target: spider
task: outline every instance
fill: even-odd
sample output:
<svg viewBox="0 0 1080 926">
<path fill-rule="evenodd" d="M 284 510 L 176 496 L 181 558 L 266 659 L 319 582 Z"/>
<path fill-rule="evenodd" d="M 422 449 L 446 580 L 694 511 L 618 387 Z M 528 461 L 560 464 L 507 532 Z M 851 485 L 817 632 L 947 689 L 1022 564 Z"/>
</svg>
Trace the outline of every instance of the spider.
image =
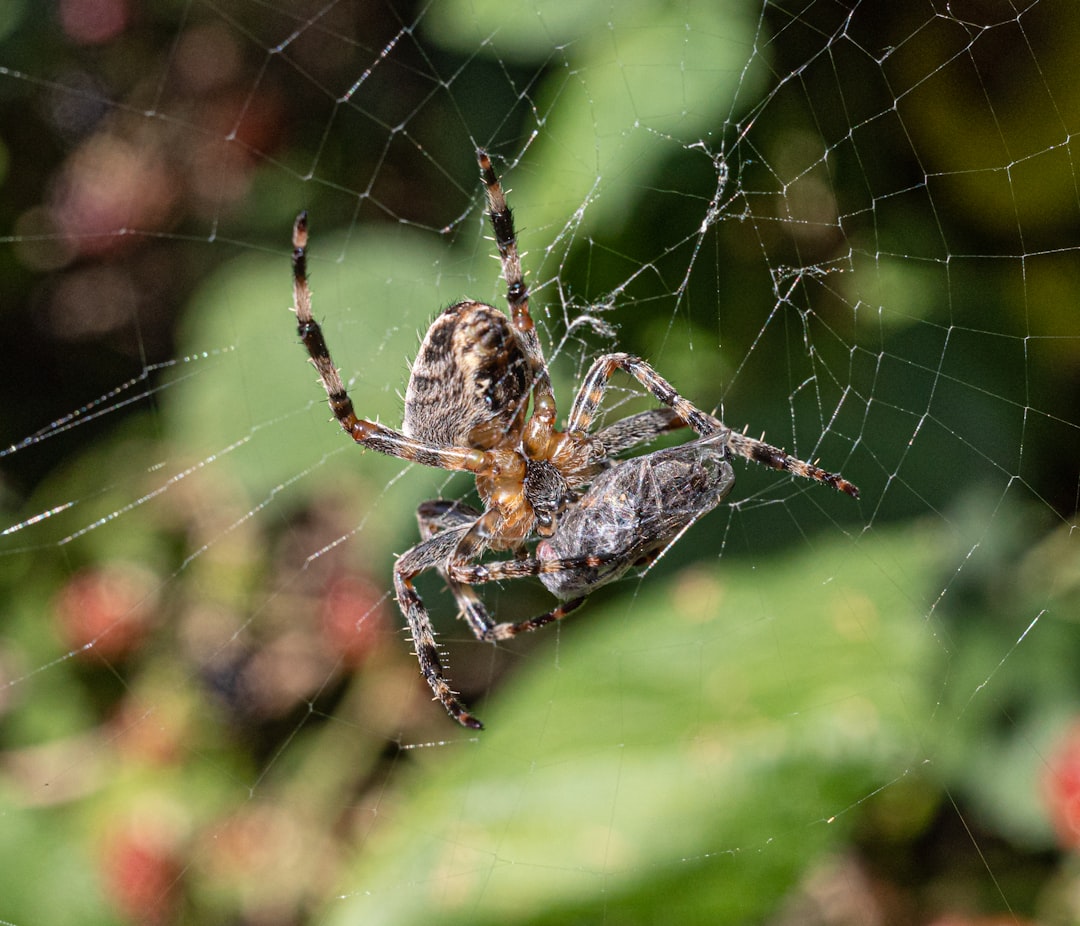
<svg viewBox="0 0 1080 926">
<path fill-rule="evenodd" d="M 694 406 L 644 360 L 626 353 L 607 353 L 593 362 L 574 400 L 563 430 L 556 428 L 556 404 L 548 369 L 530 311 L 511 210 L 486 151 L 476 152 L 507 293 L 509 315 L 488 304 L 467 299 L 445 308 L 428 328 L 411 369 L 400 430 L 357 417 L 313 311 L 307 275 L 308 219 L 303 211 L 294 223 L 292 263 L 297 330 L 326 391 L 334 417 L 357 444 L 411 462 L 474 475 L 483 511 L 454 500 L 438 499 L 420 504 L 417 513 L 421 541 L 397 558 L 392 576 L 396 597 L 409 629 L 422 676 L 451 717 L 466 728 L 483 728 L 460 700 L 446 677 L 429 616 L 413 584 L 418 573 L 437 569 L 455 598 L 460 614 L 479 641 L 501 641 L 561 619 L 579 607 L 591 591 L 656 558 L 695 521 L 718 505 L 733 487 L 732 454 L 817 481 L 857 498 L 859 490 L 847 480 L 736 431 Z M 480 584 L 535 575 L 561 603 L 546 613 L 520 622 L 495 622 L 474 587 Z M 662 407 L 634 414 L 593 432 L 592 428 L 611 376 L 621 369 L 656 397 Z M 690 442 L 625 460 L 615 457 L 666 432 L 688 426 L 699 436 Z M 487 550 L 512 554 L 513 558 L 481 562 Z"/>
</svg>

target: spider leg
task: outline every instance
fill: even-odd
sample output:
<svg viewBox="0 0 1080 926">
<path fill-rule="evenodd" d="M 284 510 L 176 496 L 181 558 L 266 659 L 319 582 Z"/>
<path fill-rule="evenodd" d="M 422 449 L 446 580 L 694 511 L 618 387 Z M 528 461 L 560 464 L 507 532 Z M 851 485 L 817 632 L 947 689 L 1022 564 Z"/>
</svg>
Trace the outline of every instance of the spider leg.
<svg viewBox="0 0 1080 926">
<path fill-rule="evenodd" d="M 474 729 L 482 729 L 482 723 L 469 712 L 457 697 L 445 676 L 429 615 L 413 584 L 413 579 L 420 573 L 445 563 L 469 528 L 467 523 L 438 533 L 407 551 L 398 558 L 393 573 L 396 596 L 409 628 L 422 675 L 432 689 L 435 697 L 459 724 Z"/>
<path fill-rule="evenodd" d="M 436 499 L 422 503 L 417 510 L 417 518 L 422 539 L 427 540 L 445 529 L 472 525 L 480 516 L 480 511 L 455 500 Z M 439 565 L 439 572 L 457 602 L 460 613 L 478 640 L 485 640 L 489 631 L 495 624 L 477 593 L 470 586 L 455 581 L 450 578 L 444 565 Z"/>
<path fill-rule="evenodd" d="M 424 540 L 448 528 L 460 527 L 474 523 L 480 517 L 481 512 L 460 500 L 434 499 L 422 503 L 418 506 L 417 516 L 421 532 L 425 534 Z"/>
<path fill-rule="evenodd" d="M 500 560 L 483 564 L 468 562 L 468 555 L 461 556 L 460 551 L 466 547 L 466 538 L 462 537 L 462 544 L 453 554 L 446 568 L 452 581 L 468 585 L 479 585 L 499 581 L 536 576 L 569 570 L 598 569 L 614 561 L 620 557 L 604 554 L 584 554 L 580 556 L 543 560 L 531 556 L 509 560 Z M 571 603 L 576 607 L 581 601 L 577 600 Z"/>
<path fill-rule="evenodd" d="M 521 339 L 533 370 L 537 387 L 550 394 L 551 387 L 542 351 L 529 308 L 529 295 L 520 260 L 512 212 L 507 204 L 504 191 L 485 150 L 477 149 L 477 158 L 485 188 L 489 217 L 493 229 L 507 287 L 507 299 L 511 312 L 511 320 Z"/>
<path fill-rule="evenodd" d="M 791 456 L 781 449 L 726 428 L 718 419 L 698 409 L 682 396 L 644 360 L 630 354 L 613 353 L 600 357 L 590 369 L 573 403 L 567 425 L 569 433 L 587 432 L 601 403 L 611 376 L 619 369 L 628 373 L 652 393 L 655 398 L 670 408 L 698 434 L 704 436 L 719 430 L 728 430 L 727 446 L 736 454 L 752 461 L 826 484 L 855 498 L 859 495 L 857 488 L 839 475 L 828 472 L 814 465 Z"/>
<path fill-rule="evenodd" d="M 449 581 L 470 586 L 505 580 L 529 577 L 571 569 L 597 568 L 611 562 L 614 558 L 606 555 L 590 554 L 559 559 L 541 560 L 532 555 L 485 563 L 475 562 L 487 546 L 488 538 L 482 518 L 462 533 L 459 541 L 449 557 L 445 567 Z M 563 606 L 567 613 L 581 603 L 583 597 Z M 549 621 L 544 619 L 538 626 Z M 549 620 L 558 619 L 552 615 Z M 500 625 L 493 625 L 492 631 Z"/>
<path fill-rule="evenodd" d="M 477 158 L 486 192 L 488 211 L 507 286 L 507 298 L 511 313 L 511 320 L 528 361 L 533 379 L 533 413 L 523 439 L 523 446 L 527 455 L 534 459 L 542 458 L 555 427 L 556 409 L 552 386 L 546 363 L 529 307 L 529 294 L 522 270 L 512 212 L 507 204 L 504 191 L 485 150 L 477 148 Z"/>
<path fill-rule="evenodd" d="M 585 601 L 587 596 L 582 595 L 564 603 L 541 615 L 517 622 L 502 622 L 492 625 L 487 632 L 484 639 L 492 642 L 506 640 L 525 632 L 534 631 L 550 623 L 560 620 L 577 609 Z"/>
<path fill-rule="evenodd" d="M 652 409 L 623 418 L 600 430 L 593 435 L 603 446 L 606 455 L 611 456 L 653 440 L 661 434 L 686 427 L 685 423 L 672 408 Z"/>
<path fill-rule="evenodd" d="M 826 471 L 813 464 L 791 456 L 781 449 L 762 441 L 749 437 L 741 432 L 729 431 L 727 445 L 734 453 L 747 459 L 769 467 L 823 483 L 854 498 L 859 499 L 859 489 L 840 475 Z"/>
<path fill-rule="evenodd" d="M 723 424 L 716 418 L 698 409 L 681 395 L 645 361 L 633 355 L 622 353 L 611 353 L 598 358 L 590 368 L 574 401 L 567 421 L 566 430 L 572 433 L 580 432 L 587 433 L 602 402 L 611 377 L 619 369 L 625 371 L 650 391 L 657 400 L 674 411 L 679 418 L 701 436 L 706 436 L 724 428 Z"/>
<path fill-rule="evenodd" d="M 449 583 L 465 587 L 506 579 L 528 577 L 570 568 L 596 567 L 607 562 L 609 558 L 601 556 L 586 556 L 544 561 L 529 557 L 498 561 L 487 564 L 473 564 L 466 561 L 470 555 L 471 546 L 466 533 L 446 568 Z M 560 604 L 546 613 L 518 622 L 489 622 L 477 636 L 481 641 L 492 642 L 508 639 L 523 632 L 532 631 L 554 621 L 560 620 L 578 608 L 586 599 L 587 595 L 581 595 Z"/>
<path fill-rule="evenodd" d="M 446 567 L 451 582 L 466 586 L 482 584 L 507 579 L 521 578 L 572 569 L 593 569 L 602 566 L 615 558 L 601 555 L 591 555 L 542 561 L 532 556 L 483 564 L 469 563 L 473 548 L 467 533 L 465 534 Z M 549 623 L 560 620 L 583 604 L 587 596 L 583 594 L 562 603 L 544 614 L 517 622 L 490 623 L 477 638 L 492 642 L 508 639 L 524 632 L 533 631 Z"/>
<path fill-rule="evenodd" d="M 482 724 L 460 701 L 446 678 L 429 615 L 413 583 L 415 576 L 433 567 L 446 577 L 455 597 L 464 592 L 467 601 L 475 603 L 478 610 L 466 620 L 480 641 L 493 642 L 510 638 L 520 633 L 537 629 L 570 613 L 583 603 L 585 595 L 564 603 L 542 615 L 516 623 L 493 623 L 472 589 L 449 577 L 449 563 L 472 528 L 474 509 L 451 501 L 437 500 L 420 505 L 418 512 L 422 532 L 431 532 L 428 537 L 399 557 L 394 568 L 394 583 L 397 599 L 410 631 L 422 675 L 452 718 L 462 725 L 474 729 L 482 729 Z M 532 560 L 510 560 L 506 565 L 525 564 L 523 575 L 537 574 L 528 565 Z"/>
<path fill-rule="evenodd" d="M 490 457 L 483 451 L 468 448 L 446 447 L 410 437 L 394 429 L 357 417 L 340 375 L 331 358 L 320 325 L 313 319 L 311 294 L 307 279 L 306 254 L 308 235 L 306 213 L 301 212 L 294 223 L 292 264 L 293 268 L 295 309 L 299 335 L 304 344 L 326 390 L 330 407 L 336 419 L 355 442 L 382 453 L 425 465 L 458 471 L 478 472 L 490 464 Z"/>
<path fill-rule="evenodd" d="M 534 576 L 567 568 L 586 568 L 604 564 L 609 561 L 608 557 L 594 555 L 547 561 L 528 556 L 482 564 L 476 562 L 488 546 L 498 518 L 497 512 L 490 510 L 458 534 L 457 544 L 445 561 L 444 573 L 450 586 L 467 587 L 501 580 Z M 492 642 L 509 638 L 523 632 L 537 629 L 553 621 L 559 620 L 578 608 L 587 596 L 581 595 L 563 603 L 544 614 L 519 622 L 493 623 L 484 611 L 487 622 L 480 631 L 469 621 L 480 641 Z"/>
<path fill-rule="evenodd" d="M 532 556 L 519 556 L 514 559 L 482 563 L 478 562 L 484 551 L 490 548 L 493 539 L 498 535 L 501 517 L 497 509 L 489 509 L 472 523 L 460 529 L 456 544 L 445 560 L 446 576 L 450 582 L 471 586 L 504 580 L 528 577 L 570 569 L 596 568 L 612 562 L 614 558 L 600 553 L 558 559 L 542 560 Z M 448 532 L 436 536 L 444 539 Z"/>
</svg>

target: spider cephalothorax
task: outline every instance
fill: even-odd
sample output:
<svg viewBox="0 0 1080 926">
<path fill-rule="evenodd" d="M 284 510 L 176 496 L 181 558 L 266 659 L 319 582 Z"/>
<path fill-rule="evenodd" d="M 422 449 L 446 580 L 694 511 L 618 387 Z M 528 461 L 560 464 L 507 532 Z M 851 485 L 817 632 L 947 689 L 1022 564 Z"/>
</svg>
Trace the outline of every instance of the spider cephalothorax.
<svg viewBox="0 0 1080 926">
<path fill-rule="evenodd" d="M 454 595 L 461 615 L 479 640 L 496 641 L 538 628 L 575 610 L 592 590 L 653 559 L 727 495 L 733 485 L 732 454 L 824 483 L 857 498 L 853 484 L 768 444 L 733 431 L 686 400 L 644 360 L 622 352 L 603 355 L 594 362 L 574 400 L 563 431 L 556 427 L 556 405 L 546 364 L 531 316 L 511 212 L 486 152 L 476 152 L 507 288 L 510 316 L 489 305 L 466 299 L 444 310 L 428 329 L 411 370 L 400 431 L 357 417 L 312 312 L 306 265 L 307 216 L 301 212 L 293 229 L 293 278 L 298 330 L 326 390 L 334 416 L 357 443 L 412 462 L 474 474 L 483 511 L 449 499 L 424 502 L 417 513 L 422 541 L 399 557 L 394 568 L 395 591 L 413 640 L 421 671 L 437 699 L 461 725 L 481 728 L 447 682 L 430 620 L 412 581 L 421 571 L 438 569 Z M 472 587 L 486 582 L 536 575 L 563 603 L 542 615 L 520 622 L 495 622 Z M 629 416 L 595 432 L 591 430 L 610 378 L 618 369 L 628 373 L 664 406 Z M 700 435 L 686 444 L 624 460 L 616 455 L 683 426 Z M 481 562 L 487 550 L 514 552 L 514 559 Z M 532 556 L 528 546 L 539 539 Z"/>
</svg>

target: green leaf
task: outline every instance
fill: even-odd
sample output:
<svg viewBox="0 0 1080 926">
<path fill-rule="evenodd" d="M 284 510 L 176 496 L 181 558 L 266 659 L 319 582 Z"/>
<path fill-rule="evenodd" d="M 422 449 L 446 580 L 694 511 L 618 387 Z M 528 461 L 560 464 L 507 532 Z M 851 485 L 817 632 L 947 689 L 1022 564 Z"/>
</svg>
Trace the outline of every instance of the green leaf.
<svg viewBox="0 0 1080 926">
<path fill-rule="evenodd" d="M 919 735 L 931 718 L 927 679 L 936 666 L 932 638 L 925 632 L 918 590 L 930 577 L 936 540 L 924 530 L 910 530 L 861 539 L 858 547 L 843 539 L 760 565 L 725 559 L 663 579 L 651 575 L 629 596 L 579 613 L 548 638 L 555 651 L 533 650 L 526 670 L 477 709 L 489 727 L 474 739 L 416 754 L 426 767 L 407 803 L 386 813 L 345 876 L 349 894 L 329 909 L 329 923 L 413 923 L 437 909 L 441 923 L 528 923 L 613 920 L 619 922 L 759 922 L 816 859 L 848 837 L 858 804 L 923 755 Z"/>
<path fill-rule="evenodd" d="M 554 61 L 533 99 L 543 127 L 529 151 L 528 170 L 519 170 L 511 179 L 514 207 L 532 229 L 561 229 L 568 221 L 585 236 L 630 221 L 636 203 L 655 180 L 664 158 L 673 152 L 662 140 L 669 135 L 679 144 L 718 139 L 736 109 L 736 96 L 749 108 L 766 84 L 762 58 L 752 54 L 759 27 L 756 8 L 742 2 L 685 5 L 656 2 L 613 5 L 605 2 L 551 3 L 535 9 L 517 4 L 460 0 L 433 6 L 425 24 L 437 41 L 455 49 L 481 52 L 499 59 L 550 60 L 552 47 L 561 45 L 564 62 Z M 719 140 L 709 146 L 720 150 Z"/>
</svg>

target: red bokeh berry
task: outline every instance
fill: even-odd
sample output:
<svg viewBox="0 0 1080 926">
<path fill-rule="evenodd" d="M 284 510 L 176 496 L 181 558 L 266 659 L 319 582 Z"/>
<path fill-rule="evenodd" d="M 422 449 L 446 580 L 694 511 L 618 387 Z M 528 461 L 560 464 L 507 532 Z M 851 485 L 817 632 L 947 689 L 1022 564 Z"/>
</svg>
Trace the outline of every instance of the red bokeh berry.
<svg viewBox="0 0 1080 926">
<path fill-rule="evenodd" d="M 1080 723 L 1076 723 L 1064 734 L 1047 765 L 1043 783 L 1043 792 L 1050 818 L 1061 844 L 1066 848 L 1073 849 L 1080 847 Z"/>
<path fill-rule="evenodd" d="M 354 668 L 360 664 L 376 645 L 386 627 L 386 616 L 382 601 L 382 593 L 366 580 L 353 576 L 342 576 L 329 584 L 322 599 L 321 616 L 322 631 L 327 645 L 340 657 L 347 668 Z"/>
<path fill-rule="evenodd" d="M 137 567 L 128 565 L 111 565 L 84 569 L 76 573 L 62 588 L 54 600 L 53 609 L 61 635 L 71 649 L 113 660 L 126 656 L 143 640 L 157 603 L 152 576 Z"/>
<path fill-rule="evenodd" d="M 179 901 L 180 879 L 183 865 L 169 827 L 142 823 L 128 825 L 116 831 L 107 841 L 101 860 L 106 893 L 116 910 L 130 922 L 142 924 L 164 924 L 172 921 Z"/>
</svg>

